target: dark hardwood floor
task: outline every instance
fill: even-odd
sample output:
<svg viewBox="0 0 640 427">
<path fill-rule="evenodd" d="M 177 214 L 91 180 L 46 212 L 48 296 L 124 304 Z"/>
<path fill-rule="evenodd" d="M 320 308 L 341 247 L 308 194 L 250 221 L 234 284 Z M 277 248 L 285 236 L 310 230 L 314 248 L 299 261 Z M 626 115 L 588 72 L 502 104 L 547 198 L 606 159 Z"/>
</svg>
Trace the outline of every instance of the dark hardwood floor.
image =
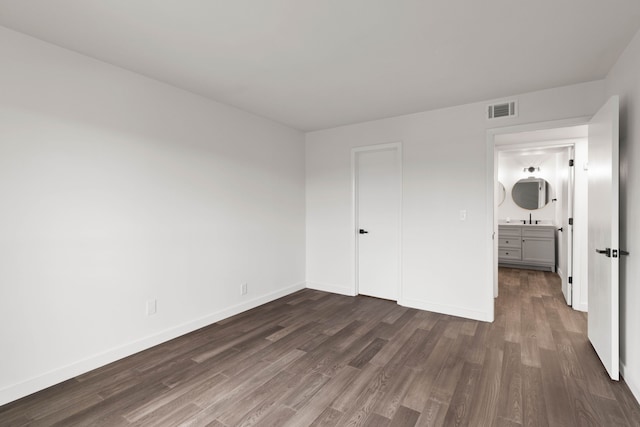
<svg viewBox="0 0 640 427">
<path fill-rule="evenodd" d="M 500 268 L 500 296 L 496 301 L 496 321 L 491 324 L 404 308 L 392 302 L 366 297 L 347 297 L 310 290 L 304 290 L 83 375 L 0 408 L 0 426 L 40 425 L 85 426 L 114 425 L 313 426 L 360 425 L 368 426 L 459 425 L 488 426 L 640 426 L 640 407 L 623 381 L 611 382 L 586 338 L 586 315 L 567 308 L 562 298 L 558 276 L 552 273 Z"/>
</svg>

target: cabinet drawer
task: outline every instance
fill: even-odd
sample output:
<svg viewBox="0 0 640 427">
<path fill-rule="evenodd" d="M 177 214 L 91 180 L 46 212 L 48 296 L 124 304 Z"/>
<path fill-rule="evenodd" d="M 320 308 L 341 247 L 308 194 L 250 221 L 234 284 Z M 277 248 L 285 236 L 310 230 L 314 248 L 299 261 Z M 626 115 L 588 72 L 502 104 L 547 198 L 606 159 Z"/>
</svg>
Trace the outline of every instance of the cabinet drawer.
<svg viewBox="0 0 640 427">
<path fill-rule="evenodd" d="M 499 260 L 521 260 L 521 249 L 517 248 L 512 249 L 508 248 L 502 249 L 503 248 L 499 249 L 498 254 Z"/>
<path fill-rule="evenodd" d="M 526 237 L 545 238 L 553 239 L 555 235 L 555 229 L 541 229 L 529 228 L 525 228 L 522 232 L 522 238 Z"/>
<path fill-rule="evenodd" d="M 499 226 L 499 238 L 510 237 L 520 237 L 521 235 L 521 227 L 517 226 Z"/>
<path fill-rule="evenodd" d="M 499 240 L 499 248 L 520 248 L 521 246 L 521 241 L 520 237 L 500 237 Z"/>
</svg>

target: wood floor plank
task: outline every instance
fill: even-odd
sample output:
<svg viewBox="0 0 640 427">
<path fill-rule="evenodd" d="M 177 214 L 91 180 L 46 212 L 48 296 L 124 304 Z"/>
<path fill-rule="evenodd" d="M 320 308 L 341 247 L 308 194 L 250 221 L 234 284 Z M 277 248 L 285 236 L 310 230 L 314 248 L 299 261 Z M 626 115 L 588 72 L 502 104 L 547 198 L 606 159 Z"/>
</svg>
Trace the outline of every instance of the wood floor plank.
<svg viewBox="0 0 640 427">
<path fill-rule="evenodd" d="M 640 423 L 640 406 L 631 392 L 628 386 L 624 381 L 621 381 L 612 387 L 615 399 L 609 399 L 615 402 L 615 406 L 621 410 L 630 424 L 631 426 L 635 422 Z"/>
<path fill-rule="evenodd" d="M 245 414 L 256 412 L 254 409 L 265 402 L 272 404 L 277 400 L 277 396 L 282 396 L 287 390 L 287 388 L 295 374 L 285 371 L 280 371 L 272 378 L 260 386 L 245 394 L 240 394 L 239 397 L 232 406 L 221 412 L 216 418 L 223 423 L 227 425 L 239 425 Z M 264 412 L 265 407 L 261 408 Z"/>
<path fill-rule="evenodd" d="M 574 410 L 573 417 L 575 421 L 576 425 L 582 426 L 585 425 L 592 425 L 594 426 L 605 425 L 602 415 L 604 413 L 596 409 L 598 403 L 595 399 L 593 395 L 590 394 L 582 380 L 570 377 L 565 377 L 565 381 L 572 400 L 572 406 Z"/>
<path fill-rule="evenodd" d="M 486 355 L 479 381 L 478 394 L 471 407 L 471 419 L 478 425 L 492 425 L 495 421 L 497 413 L 498 402 L 502 380 L 503 351 L 498 349 L 488 349 Z"/>
<path fill-rule="evenodd" d="M 573 416 L 574 412 L 574 402 L 571 398 L 564 378 L 557 353 L 553 351 L 545 349 L 540 349 L 542 366 L 541 370 L 542 376 L 542 383 L 545 399 L 545 405 L 549 422 L 552 425 L 572 426 L 577 424 Z"/>
<path fill-rule="evenodd" d="M 320 414 L 334 402 L 336 395 L 340 394 L 346 386 L 357 377 L 361 370 L 348 366 L 338 372 L 334 378 L 318 391 L 312 400 L 308 401 L 303 407 L 299 409 L 293 417 L 288 420 L 283 426 L 286 427 L 293 427 L 310 425 Z"/>
<path fill-rule="evenodd" d="M 430 399 L 437 401 L 441 404 L 448 405 L 455 391 L 456 386 L 460 378 L 465 359 L 464 356 L 469 345 L 471 339 L 468 335 L 460 334 L 451 347 L 444 363 L 437 377 L 434 382 L 430 396 Z"/>
<path fill-rule="evenodd" d="M 287 394 L 283 397 L 282 404 L 295 410 L 297 410 L 306 405 L 309 400 L 330 380 L 331 377 L 312 371 L 307 374 L 297 374 L 300 378 Z"/>
<path fill-rule="evenodd" d="M 565 306 L 558 275 L 550 272 L 499 268 L 500 297 L 495 300 L 495 322 L 487 323 L 402 307 L 390 301 L 361 296 L 351 297 L 306 289 L 203 328 L 0 407 L 0 426 L 145 426 L 168 425 L 229 427 L 234 426 L 431 426 L 469 425 L 488 426 L 570 426 L 575 425 L 640 426 L 640 406 L 624 382 L 611 381 L 586 337 L 587 315 Z"/>
<path fill-rule="evenodd" d="M 260 425 L 269 426 L 280 426 L 284 425 L 287 421 L 293 418 L 296 413 L 297 412 L 290 408 L 289 407 L 280 405 L 275 408 L 264 417 L 261 421 Z"/>
<path fill-rule="evenodd" d="M 416 423 L 420 415 L 420 412 L 401 406 L 396 413 L 391 421 L 390 426 L 393 427 L 413 427 Z"/>
<path fill-rule="evenodd" d="M 314 420 L 311 426 L 316 427 L 332 427 L 338 425 L 338 421 L 343 417 L 343 413 L 331 407 L 328 407 Z"/>
<path fill-rule="evenodd" d="M 424 408 L 421 412 L 419 417 L 416 423 L 417 426 L 424 426 L 428 427 L 437 426 L 441 426 L 445 425 L 445 417 L 447 413 L 449 407 L 448 403 L 439 402 L 432 398 L 429 398 Z"/>
<path fill-rule="evenodd" d="M 361 368 L 371 360 L 384 346 L 388 341 L 380 338 L 376 338 L 366 347 L 354 358 L 349 362 L 349 365 L 357 368 Z"/>
<path fill-rule="evenodd" d="M 518 424 L 522 424 L 523 418 L 522 385 L 522 370 L 520 345 L 512 342 L 506 342 L 504 350 L 500 389 L 498 403 L 498 417 Z"/>
<path fill-rule="evenodd" d="M 549 425 L 544 395 L 544 390 L 542 384 L 542 374 L 540 368 L 526 366 L 522 366 L 523 378 L 523 426 L 536 426 L 545 427 Z"/>
<path fill-rule="evenodd" d="M 383 370 L 383 368 L 373 365 L 367 365 L 355 379 L 355 380 L 346 386 L 342 392 L 336 396 L 331 406 L 335 409 L 346 413 L 356 400 L 366 389 L 373 378 L 380 374 Z"/>
<path fill-rule="evenodd" d="M 405 366 L 401 366 L 398 370 L 392 370 L 395 374 L 390 380 L 389 386 L 385 389 L 376 403 L 374 410 L 373 411 L 390 420 L 395 414 L 400 405 L 403 398 L 411 382 L 412 377 L 415 375 L 415 371 Z"/>
<path fill-rule="evenodd" d="M 482 370 L 482 365 L 465 362 L 462 371 L 460 378 L 446 414 L 444 425 L 458 426 L 471 424 L 471 409 L 475 399 L 478 394 L 477 391 L 479 380 Z"/>
<path fill-rule="evenodd" d="M 149 425 L 161 425 L 162 421 L 186 407 L 190 407 L 192 415 L 198 412 L 201 408 L 194 404 L 195 398 L 201 395 L 226 380 L 223 375 L 218 374 L 207 380 L 202 382 L 196 386 L 188 388 L 182 395 L 177 395 L 173 392 L 153 401 L 139 407 L 135 410 L 124 416 L 127 420 L 136 424 Z"/>
<path fill-rule="evenodd" d="M 354 400 L 352 405 L 345 412 L 343 419 L 345 425 L 352 426 L 364 425 L 364 424 L 375 407 L 377 402 L 383 394 L 385 389 L 389 386 L 390 380 L 393 373 L 383 368 L 376 373 L 371 379 L 367 385 L 366 389 Z"/>
<path fill-rule="evenodd" d="M 406 327 L 399 331 L 395 340 L 393 340 L 382 349 L 371 359 L 370 363 L 375 364 L 382 367 L 394 359 L 398 365 L 403 364 L 409 356 L 409 352 L 413 351 L 422 341 L 428 335 L 429 331 L 419 328 L 413 327 L 413 323 L 409 323 Z"/>
<path fill-rule="evenodd" d="M 605 369 L 601 363 L 592 346 L 585 334 L 579 334 L 567 332 L 572 342 L 575 353 L 579 360 L 580 366 L 584 373 L 584 377 L 592 394 L 611 399 L 615 399 L 615 395 L 613 391 L 613 386 Z"/>
<path fill-rule="evenodd" d="M 195 401 L 203 409 L 195 418 L 196 422 L 211 421 L 228 412 L 233 412 L 234 407 L 241 398 L 270 380 L 276 376 L 291 363 L 300 357 L 304 353 L 298 350 L 293 350 L 274 363 L 268 363 L 266 366 L 249 370 L 235 377 L 231 377 L 227 382 L 225 393 L 220 395 L 210 402 Z M 251 375 L 247 375 L 250 370 Z"/>
<path fill-rule="evenodd" d="M 365 426 L 370 427 L 388 427 L 391 421 L 391 420 L 378 414 L 374 412 L 372 412 L 367 418 L 364 423 Z"/>
<path fill-rule="evenodd" d="M 422 370 L 417 370 L 413 380 L 408 388 L 402 401 L 402 405 L 407 407 L 416 411 L 421 411 L 424 407 L 435 385 L 436 380 L 447 360 L 448 353 L 454 342 L 454 340 L 445 337 L 441 337 L 424 362 Z"/>
<path fill-rule="evenodd" d="M 115 418 L 124 420 L 123 414 L 127 413 L 134 408 L 145 404 L 165 394 L 169 388 L 160 383 L 153 381 L 149 381 L 140 383 L 124 392 L 104 400 L 88 408 L 85 408 L 76 412 L 70 412 L 68 417 L 49 425 L 70 426 L 95 425 L 109 425 L 108 420 Z"/>
</svg>

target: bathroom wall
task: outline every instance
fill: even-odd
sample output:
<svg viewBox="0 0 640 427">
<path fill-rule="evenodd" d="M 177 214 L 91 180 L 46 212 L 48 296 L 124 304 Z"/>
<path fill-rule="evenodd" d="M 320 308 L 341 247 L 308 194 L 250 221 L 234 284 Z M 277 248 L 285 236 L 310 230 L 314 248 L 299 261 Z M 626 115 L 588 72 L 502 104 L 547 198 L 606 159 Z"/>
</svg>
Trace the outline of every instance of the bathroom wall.
<svg viewBox="0 0 640 427">
<path fill-rule="evenodd" d="M 513 187 L 518 180 L 531 177 L 542 178 L 549 182 L 550 186 L 551 199 L 557 198 L 559 186 L 557 180 L 558 176 L 555 152 L 530 156 L 509 152 L 499 152 L 498 173 L 499 181 L 504 185 L 506 192 L 505 199 L 498 209 L 498 217 L 500 222 L 509 218 L 511 222 L 516 223 L 526 219 L 528 222 L 530 212 L 533 220 L 540 220 L 546 223 L 556 223 L 558 203 L 550 201 L 545 207 L 534 210 L 525 209 L 520 207 L 513 201 L 512 192 Z M 531 165 L 540 167 L 540 171 L 530 172 L 522 170 Z"/>
</svg>

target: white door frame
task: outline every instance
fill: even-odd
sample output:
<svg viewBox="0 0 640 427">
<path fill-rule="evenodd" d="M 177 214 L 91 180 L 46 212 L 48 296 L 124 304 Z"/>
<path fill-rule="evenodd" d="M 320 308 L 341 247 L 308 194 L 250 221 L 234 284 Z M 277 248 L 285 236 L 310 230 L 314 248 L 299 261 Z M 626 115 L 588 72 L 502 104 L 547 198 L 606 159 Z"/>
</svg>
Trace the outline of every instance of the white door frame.
<svg viewBox="0 0 640 427">
<path fill-rule="evenodd" d="M 359 276 L 358 243 L 358 233 L 357 229 L 358 219 L 358 184 L 357 157 L 359 153 L 370 151 L 393 150 L 397 151 L 397 164 L 399 176 L 397 192 L 399 196 L 397 234 L 398 232 L 398 275 L 397 303 L 401 305 L 403 300 L 402 271 L 402 184 L 403 179 L 402 166 L 402 142 L 393 142 L 380 144 L 355 147 L 351 149 L 352 199 L 352 248 L 354 272 L 353 279 L 353 295 L 359 295 L 359 287 L 358 280 Z"/>
<path fill-rule="evenodd" d="M 486 192 L 487 198 L 486 211 L 486 233 L 487 237 L 485 251 L 487 255 L 488 274 L 486 280 L 486 295 L 490 302 L 491 311 L 489 316 L 492 322 L 494 318 L 494 308 L 493 299 L 498 296 L 498 265 L 497 260 L 498 256 L 498 221 L 497 214 L 498 208 L 495 196 L 495 183 L 498 179 L 498 152 L 495 140 L 496 135 L 533 131 L 546 130 L 574 126 L 587 125 L 591 117 L 579 117 L 575 118 L 524 124 L 499 128 L 494 128 L 486 130 Z"/>
</svg>

